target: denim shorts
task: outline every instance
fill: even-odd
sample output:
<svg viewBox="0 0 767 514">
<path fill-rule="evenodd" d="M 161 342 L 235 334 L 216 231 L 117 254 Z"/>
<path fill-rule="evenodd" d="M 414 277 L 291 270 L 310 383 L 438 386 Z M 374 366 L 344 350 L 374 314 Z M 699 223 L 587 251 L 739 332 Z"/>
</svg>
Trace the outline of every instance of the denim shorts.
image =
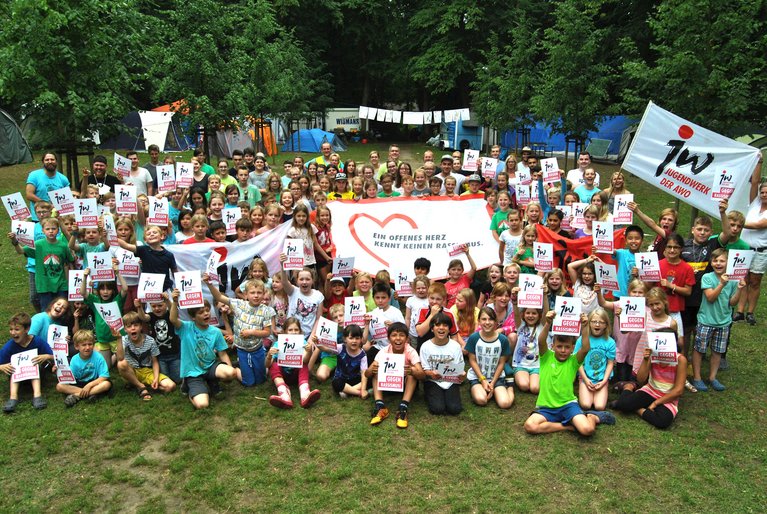
<svg viewBox="0 0 767 514">
<path fill-rule="evenodd" d="M 584 414 L 577 401 L 573 401 L 564 405 L 564 406 L 557 408 L 537 407 L 534 412 L 544 416 L 548 422 L 557 423 L 561 423 L 564 425 L 568 425 L 575 416 Z"/>
</svg>

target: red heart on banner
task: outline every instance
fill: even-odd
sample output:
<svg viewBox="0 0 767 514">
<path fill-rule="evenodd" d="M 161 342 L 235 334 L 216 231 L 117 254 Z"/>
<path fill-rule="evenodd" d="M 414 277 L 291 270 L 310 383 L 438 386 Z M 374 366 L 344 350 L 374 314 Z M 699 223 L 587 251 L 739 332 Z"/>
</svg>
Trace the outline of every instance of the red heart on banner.
<svg viewBox="0 0 767 514">
<path fill-rule="evenodd" d="M 387 217 L 382 221 L 370 215 L 363 213 L 358 213 L 350 217 L 348 224 L 350 233 L 359 246 L 375 259 L 380 262 L 386 267 L 389 268 L 389 263 L 384 260 L 363 243 L 359 237 L 354 227 L 355 222 L 360 218 L 367 218 L 374 222 L 382 228 L 395 219 L 400 219 L 406 221 L 413 228 L 417 230 L 418 226 L 412 218 L 402 214 L 393 214 Z"/>
</svg>

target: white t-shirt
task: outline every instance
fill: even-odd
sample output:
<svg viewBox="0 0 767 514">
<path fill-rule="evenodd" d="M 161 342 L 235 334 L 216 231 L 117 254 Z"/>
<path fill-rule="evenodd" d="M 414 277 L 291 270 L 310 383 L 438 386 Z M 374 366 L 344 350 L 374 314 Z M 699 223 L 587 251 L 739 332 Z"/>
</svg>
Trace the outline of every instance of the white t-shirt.
<svg viewBox="0 0 767 514">
<path fill-rule="evenodd" d="M 314 249 L 313 239 L 308 227 L 303 229 L 292 227 L 287 232 L 286 237 L 289 238 L 301 239 L 304 244 L 304 266 L 312 266 L 316 264 L 316 259 Z M 317 227 L 307 221 L 315 235 L 318 231 Z"/>
<path fill-rule="evenodd" d="M 741 238 L 752 248 L 760 248 L 767 247 L 767 229 L 756 230 L 752 229 L 742 229 Z M 754 223 L 763 219 L 767 218 L 767 210 L 760 213 L 761 205 L 761 200 L 758 195 L 749 206 L 746 215 L 746 222 Z"/>
<path fill-rule="evenodd" d="M 461 190 L 461 186 L 465 180 L 465 176 L 451 172 L 448 177 L 453 177 L 456 181 L 456 186 L 454 190 L 455 194 L 460 194 Z M 444 182 L 447 177 L 443 176 L 442 173 L 436 174 L 443 182 L 441 187 L 440 194 L 444 195 L 446 191 L 445 189 Z"/>
<path fill-rule="evenodd" d="M 585 183 L 585 181 L 583 178 L 583 173 L 579 168 L 569 170 L 566 176 L 566 180 L 570 182 L 573 190 L 579 186 Z M 600 176 L 597 171 L 594 183 L 595 187 L 599 187 L 600 180 Z"/>
<path fill-rule="evenodd" d="M 311 334 L 316 320 L 319 308 L 324 300 L 324 295 L 318 290 L 312 289 L 308 295 L 304 295 L 297 286 L 295 287 L 289 297 L 288 317 L 297 317 L 301 325 L 302 333 L 307 337 Z"/>
<path fill-rule="evenodd" d="M 123 183 L 126 185 L 134 185 L 136 188 L 136 192 L 137 196 L 143 194 L 148 196 L 147 184 L 154 182 L 148 170 L 142 167 L 139 167 L 136 172 L 135 177 L 132 171 L 130 176 L 124 178 Z"/>
<path fill-rule="evenodd" d="M 388 337 L 385 331 L 382 331 L 382 334 L 375 334 L 376 327 L 384 325 L 386 321 L 405 323 L 404 317 L 399 309 L 389 306 L 388 305 L 385 311 L 378 307 L 369 313 L 371 317 L 369 328 L 369 338 L 376 348 L 380 350 L 388 346 L 389 342 Z"/>
<path fill-rule="evenodd" d="M 503 266 L 513 263 L 513 258 L 517 251 L 519 245 L 522 240 L 523 234 L 521 231 L 519 235 L 511 235 L 509 228 L 500 234 L 499 239 L 505 244 L 504 253 Z"/>
<path fill-rule="evenodd" d="M 457 341 L 450 340 L 444 345 L 436 345 L 431 339 L 422 344 L 420 351 L 421 363 L 424 370 L 436 370 L 438 365 L 442 363 L 453 365 L 462 371 L 465 367 L 462 348 Z M 447 381 L 427 379 L 436 384 L 441 388 L 446 390 L 455 384 Z"/>
<path fill-rule="evenodd" d="M 428 308 L 428 298 L 419 298 L 415 296 L 410 296 L 406 302 L 406 308 L 410 308 L 411 314 L 410 320 L 405 320 L 409 327 L 409 335 L 412 337 L 417 337 L 416 327 L 421 309 Z"/>
</svg>

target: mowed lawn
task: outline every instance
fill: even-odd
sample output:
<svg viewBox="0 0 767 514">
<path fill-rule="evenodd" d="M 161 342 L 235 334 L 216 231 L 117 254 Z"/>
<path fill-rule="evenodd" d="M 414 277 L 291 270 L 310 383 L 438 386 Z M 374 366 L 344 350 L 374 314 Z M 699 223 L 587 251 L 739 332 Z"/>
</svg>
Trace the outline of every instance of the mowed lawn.
<svg viewBox="0 0 767 514">
<path fill-rule="evenodd" d="M 680 414 L 671 429 L 659 432 L 635 417 L 618 416 L 617 426 L 599 428 L 594 438 L 584 439 L 569 433 L 534 437 L 526 435 L 521 427 L 535 404 L 535 396 L 519 393 L 511 411 L 471 405 L 467 385 L 463 387 L 464 412 L 454 419 L 429 416 L 420 390 L 412 404 L 409 429 L 397 430 L 392 417 L 377 427 L 369 427 L 371 401 L 335 398 L 328 383 L 319 386 L 324 397 L 309 410 L 279 411 L 264 400 L 274 391 L 269 383 L 249 390 L 230 383 L 207 411 L 197 413 L 180 393 L 143 403 L 116 378 L 116 398 L 66 409 L 50 378 L 45 388 L 49 409 L 36 413 L 27 400 L 20 404 L 16 414 L 0 416 L 5 449 L 0 455 L 0 511 L 121 512 L 339 512 L 350 511 L 411 512 L 424 511 L 499 512 L 556 511 L 579 512 L 736 512 L 763 511 L 767 502 L 767 444 L 764 439 L 766 390 L 764 329 L 767 313 L 762 298 L 755 328 L 739 323 L 734 329 L 729 371 L 721 372 L 720 379 L 729 388 L 723 393 L 685 394 L 680 403 Z M 0 242 L 0 317 L 4 325 L 11 314 L 28 308 L 27 273 L 5 237 Z M 627 184 L 645 211 L 654 218 L 674 201 L 658 190 L 630 176 Z M 40 152 L 33 164 L 1 168 L 0 194 L 22 191 L 28 171 L 39 167 Z M 370 149 L 377 148 L 385 159 L 387 145 L 353 145 L 343 158 L 365 159 Z M 403 159 L 419 163 L 424 146 L 403 144 Z M 689 206 L 683 206 L 680 230 L 686 237 L 689 227 Z M 605 182 L 616 166 L 596 165 Z M 4 379 L 0 391 L 4 403 L 9 390 Z M 278 169 L 286 155 L 272 159 Z"/>
</svg>

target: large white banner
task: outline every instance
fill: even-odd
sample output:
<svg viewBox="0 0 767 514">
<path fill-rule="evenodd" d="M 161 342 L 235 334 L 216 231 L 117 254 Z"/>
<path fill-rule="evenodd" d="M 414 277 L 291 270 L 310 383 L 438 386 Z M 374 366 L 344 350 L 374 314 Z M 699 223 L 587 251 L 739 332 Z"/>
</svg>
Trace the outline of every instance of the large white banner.
<svg viewBox="0 0 767 514">
<path fill-rule="evenodd" d="M 465 271 L 470 267 L 465 253 L 457 253 L 456 245 L 468 244 L 472 258 L 480 270 L 498 261 L 498 245 L 489 231 L 491 217 L 482 194 L 456 199 L 443 197 L 423 198 L 395 198 L 328 202 L 332 215 L 332 234 L 338 257 L 355 257 L 355 269 L 373 273 L 382 270 L 411 269 L 416 258 L 425 257 L 431 261 L 430 278 L 443 278 L 447 276 L 447 268 L 450 260 L 458 258 L 463 261 Z"/>
<path fill-rule="evenodd" d="M 733 189 L 729 202 L 730 208 L 745 212 L 749 202 L 749 181 L 759 156 L 759 149 L 735 141 L 692 123 L 650 102 L 644 114 L 630 149 L 623 164 L 624 168 L 650 184 L 704 211 L 718 219 L 718 200 L 714 196 L 715 185 L 725 180 L 731 183 Z"/>
</svg>

